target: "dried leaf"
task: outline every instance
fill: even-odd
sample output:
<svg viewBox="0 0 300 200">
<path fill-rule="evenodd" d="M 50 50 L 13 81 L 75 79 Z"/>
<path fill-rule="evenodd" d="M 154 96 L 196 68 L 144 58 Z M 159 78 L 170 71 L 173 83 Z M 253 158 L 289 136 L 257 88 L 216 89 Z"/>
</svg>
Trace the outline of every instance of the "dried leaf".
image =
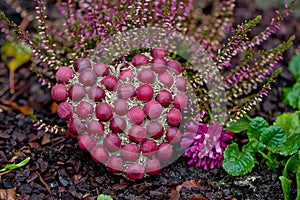
<svg viewBox="0 0 300 200">
<path fill-rule="evenodd" d="M 15 109 L 19 110 L 22 114 L 27 115 L 32 115 L 33 111 L 33 109 L 28 105 L 21 106 L 14 102 L 9 101 L 1 99 L 0 98 L 0 102 L 4 104 L 5 105 L 7 105 L 13 107 Z"/>
<path fill-rule="evenodd" d="M 16 188 L 12 188 L 10 189 L 0 189 L 0 200 L 14 200 L 18 199 L 16 197 Z"/>
<path fill-rule="evenodd" d="M 51 105 L 51 113 L 54 114 L 57 112 L 58 104 L 55 102 L 54 101 Z"/>
<path fill-rule="evenodd" d="M 184 187 L 190 190 L 194 187 L 199 188 L 203 187 L 202 186 L 200 182 L 196 182 L 195 180 L 190 180 L 192 181 L 185 181 L 182 185 L 182 187 Z"/>
<path fill-rule="evenodd" d="M 50 136 L 52 135 L 48 134 L 45 134 L 43 137 L 41 144 L 44 145 L 49 143 L 50 141 Z"/>
<path fill-rule="evenodd" d="M 187 200 L 208 200 L 208 199 L 202 196 L 194 196 L 196 197 L 187 198 Z"/>
<path fill-rule="evenodd" d="M 177 186 L 176 189 L 172 188 L 170 193 L 169 196 L 170 194 L 170 199 L 175 200 L 180 200 L 180 194 L 178 190 L 177 192 Z"/>
</svg>

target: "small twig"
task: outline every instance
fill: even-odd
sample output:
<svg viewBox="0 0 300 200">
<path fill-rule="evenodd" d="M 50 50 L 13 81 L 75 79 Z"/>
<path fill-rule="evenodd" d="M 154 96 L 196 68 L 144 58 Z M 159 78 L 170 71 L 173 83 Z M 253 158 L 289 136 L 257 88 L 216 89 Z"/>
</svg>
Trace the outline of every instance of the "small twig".
<svg viewBox="0 0 300 200">
<path fill-rule="evenodd" d="M 39 179 L 45 187 L 50 195 L 52 194 L 50 189 L 46 182 L 45 182 L 39 172 L 36 172 L 39 178 Z"/>
<path fill-rule="evenodd" d="M 10 170 L 0 173 L 0 177 L 3 175 L 10 173 L 12 170 Z"/>
</svg>

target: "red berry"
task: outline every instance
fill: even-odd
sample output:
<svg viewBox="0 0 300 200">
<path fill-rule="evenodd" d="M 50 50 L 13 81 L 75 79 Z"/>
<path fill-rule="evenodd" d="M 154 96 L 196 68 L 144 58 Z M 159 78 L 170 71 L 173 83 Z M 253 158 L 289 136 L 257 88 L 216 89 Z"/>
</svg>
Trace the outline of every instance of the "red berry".
<svg viewBox="0 0 300 200">
<path fill-rule="evenodd" d="M 87 127 L 87 132 L 92 135 L 96 135 L 100 136 L 103 135 L 104 131 L 104 125 L 100 122 L 96 120 L 92 120 L 88 122 Z"/>
<path fill-rule="evenodd" d="M 65 85 L 62 84 L 58 84 L 54 86 L 53 87 L 51 91 L 51 96 L 54 101 L 59 102 L 66 101 L 67 97 L 67 90 L 65 86 Z"/>
<path fill-rule="evenodd" d="M 76 60 L 73 65 L 76 72 L 77 71 L 81 72 L 87 69 L 90 69 L 91 68 L 91 64 L 89 60 L 85 58 L 80 58 Z"/>
<path fill-rule="evenodd" d="M 87 94 L 88 92 L 88 97 L 92 100 L 96 101 L 94 102 L 99 102 L 104 98 L 105 98 L 106 95 L 104 90 L 101 87 L 97 86 L 91 86 L 88 91 Z"/>
<path fill-rule="evenodd" d="M 86 86 L 91 86 L 95 84 L 97 80 L 97 76 L 96 75 L 93 71 L 89 70 L 85 70 L 81 72 L 78 79 L 80 83 L 81 83 Z"/>
<path fill-rule="evenodd" d="M 178 93 L 174 98 L 174 107 L 179 109 L 183 109 L 187 106 L 188 102 L 188 96 L 184 93 Z"/>
<path fill-rule="evenodd" d="M 108 156 L 108 154 L 106 150 L 103 146 L 99 146 L 97 145 L 93 147 L 90 153 L 91 153 L 91 156 L 93 160 L 97 163 L 103 163 L 107 160 Z"/>
<path fill-rule="evenodd" d="M 107 90 L 112 91 L 114 91 L 117 87 L 118 83 L 118 79 L 114 76 L 105 76 L 101 81 L 101 83 L 105 86 Z"/>
<path fill-rule="evenodd" d="M 114 107 L 113 110 L 116 114 L 121 116 L 127 114 L 128 110 L 128 104 L 126 100 L 122 99 L 118 99 L 114 101 L 113 103 Z"/>
<path fill-rule="evenodd" d="M 77 139 L 78 138 L 78 134 L 71 131 L 70 130 L 69 128 L 67 131 L 67 136 L 71 137 L 69 138 Z"/>
<path fill-rule="evenodd" d="M 118 134 L 113 133 L 111 134 L 106 135 L 104 139 L 103 140 L 103 144 L 106 149 L 111 152 L 114 152 L 120 149 L 121 147 L 121 140 L 119 136 L 118 135 Z"/>
<path fill-rule="evenodd" d="M 158 148 L 157 155 L 160 160 L 167 161 L 171 158 L 173 151 L 173 150 L 172 146 L 168 143 L 161 143 Z"/>
<path fill-rule="evenodd" d="M 124 146 L 121 150 L 121 155 L 124 160 L 128 161 L 132 161 L 132 162 L 136 161 L 139 157 L 140 153 L 139 147 L 135 144 L 128 144 Z"/>
<path fill-rule="evenodd" d="M 146 139 L 146 137 L 147 133 L 145 128 L 139 125 L 135 125 L 133 126 L 129 129 L 128 134 L 129 140 L 136 143 L 140 143 Z"/>
<path fill-rule="evenodd" d="M 153 98 L 154 92 L 153 88 L 149 85 L 148 84 L 144 84 L 140 86 L 136 89 L 136 95 L 138 99 L 145 102 L 149 101 Z"/>
<path fill-rule="evenodd" d="M 68 91 L 69 97 L 71 100 L 76 101 L 80 101 L 83 97 L 84 99 L 85 93 L 86 95 L 85 89 L 82 85 L 78 84 L 75 84 L 71 86 Z"/>
<path fill-rule="evenodd" d="M 150 101 L 149 103 L 148 101 L 144 107 L 144 113 L 151 119 L 155 119 L 159 118 L 162 113 L 162 108 L 161 104 L 156 101 Z"/>
<path fill-rule="evenodd" d="M 93 105 L 85 101 L 82 101 L 77 105 L 76 112 L 77 113 L 79 117 L 84 118 L 86 118 L 90 116 L 94 113 L 94 109 Z"/>
<path fill-rule="evenodd" d="M 114 156 L 109 157 L 106 162 L 106 164 L 108 168 L 109 171 L 113 173 L 122 172 L 124 171 L 124 160 L 120 157 L 116 156 L 112 155 Z"/>
<path fill-rule="evenodd" d="M 176 86 L 178 89 L 179 90 L 181 91 L 185 91 L 187 87 L 187 85 L 186 81 L 184 77 L 177 77 L 175 82 Z"/>
<path fill-rule="evenodd" d="M 146 65 L 150 62 L 149 61 L 148 57 L 142 54 L 139 54 L 135 55 L 132 59 L 132 63 L 135 67 L 139 68 L 141 66 Z"/>
<path fill-rule="evenodd" d="M 158 48 L 160 47 L 152 49 L 150 54 L 151 54 L 152 57 L 156 58 L 160 58 L 168 56 L 168 51 L 166 49 L 162 48 Z"/>
<path fill-rule="evenodd" d="M 73 77 L 73 70 L 68 67 L 62 67 L 60 68 L 59 68 L 56 74 L 56 80 L 57 82 L 68 83 Z"/>
<path fill-rule="evenodd" d="M 166 71 L 167 67 L 167 61 L 165 59 L 161 58 L 154 58 L 151 62 L 151 69 L 158 74 L 160 74 Z"/>
<path fill-rule="evenodd" d="M 155 79 L 155 75 L 153 71 L 149 69 L 142 69 L 138 74 L 138 80 L 143 83 L 153 83 Z"/>
<path fill-rule="evenodd" d="M 126 83 L 124 84 L 123 84 L 119 86 L 117 91 L 118 93 L 119 98 L 127 99 L 133 96 L 134 96 L 135 92 L 135 88 L 132 84 L 128 84 Z"/>
<path fill-rule="evenodd" d="M 69 132 L 74 134 L 75 135 L 79 134 L 77 133 L 82 133 L 84 132 L 86 128 L 84 123 L 82 123 L 82 121 L 78 118 L 75 118 L 71 119 L 68 125 L 68 130 Z"/>
<path fill-rule="evenodd" d="M 176 108 L 171 108 L 167 114 L 167 124 L 171 126 L 177 127 L 180 123 L 182 119 L 182 116 L 180 110 L 179 110 Z"/>
<path fill-rule="evenodd" d="M 151 157 L 155 155 L 157 151 L 157 146 L 155 141 L 151 140 L 146 140 L 142 142 L 140 148 L 143 155 L 147 157 Z"/>
<path fill-rule="evenodd" d="M 143 166 L 139 164 L 135 163 L 128 165 L 127 169 L 126 170 L 126 175 L 129 179 L 136 180 L 142 179 L 144 175 L 145 170 Z"/>
<path fill-rule="evenodd" d="M 136 107 L 131 108 L 128 113 L 128 117 L 131 122 L 135 124 L 141 124 L 144 120 L 144 112 L 140 107 L 136 106 Z"/>
<path fill-rule="evenodd" d="M 168 69 L 170 72 L 174 72 L 177 76 L 178 75 L 182 72 L 182 67 L 181 63 L 176 60 L 172 60 L 167 63 Z"/>
<path fill-rule="evenodd" d="M 146 164 L 146 173 L 152 176 L 156 175 L 160 172 L 161 166 L 160 161 L 158 159 L 154 158 L 150 159 L 147 159 Z"/>
<path fill-rule="evenodd" d="M 161 138 L 164 133 L 164 129 L 162 125 L 159 122 L 153 121 L 149 123 L 146 128 L 147 128 L 147 131 L 150 137 L 154 139 L 158 139 Z"/>
<path fill-rule="evenodd" d="M 171 144 L 175 143 L 179 143 L 181 140 L 181 133 L 179 129 L 175 127 L 169 127 L 166 133 L 166 137 L 165 137 L 167 141 Z"/>
<path fill-rule="evenodd" d="M 112 109 L 109 104 L 105 103 L 101 103 L 97 105 L 95 110 L 96 116 L 99 120 L 104 121 L 105 121 L 105 122 L 110 120 L 110 119 L 113 115 Z"/>
<path fill-rule="evenodd" d="M 90 151 L 96 144 L 96 141 L 93 140 L 90 136 L 91 135 L 85 134 L 81 135 L 78 139 L 78 142 L 79 148 L 86 151 Z"/>
<path fill-rule="evenodd" d="M 169 88 L 174 84 L 174 80 L 172 76 L 169 72 L 165 72 L 163 73 L 158 76 L 158 80 L 166 87 Z"/>
<path fill-rule="evenodd" d="M 73 115 L 73 109 L 71 105 L 67 102 L 64 102 L 60 104 L 57 109 L 57 113 L 60 118 L 64 121 L 66 121 L 70 119 Z"/>
<path fill-rule="evenodd" d="M 160 103 L 163 107 L 168 107 L 172 101 L 172 94 L 167 90 L 161 90 L 157 96 L 156 96 L 155 100 Z"/>
<path fill-rule="evenodd" d="M 117 116 L 113 117 L 110 121 L 110 123 L 109 127 L 112 131 L 113 132 L 122 132 L 126 129 L 127 123 L 126 125 L 126 121 L 123 117 Z"/>
<path fill-rule="evenodd" d="M 107 65 L 101 62 L 96 63 L 93 67 L 93 71 L 96 73 L 97 76 L 107 76 L 109 73 L 109 69 Z"/>
<path fill-rule="evenodd" d="M 122 81 L 131 80 L 132 80 L 135 76 L 134 72 L 130 69 L 124 69 L 126 70 L 122 70 L 120 73 L 119 77 Z"/>
</svg>

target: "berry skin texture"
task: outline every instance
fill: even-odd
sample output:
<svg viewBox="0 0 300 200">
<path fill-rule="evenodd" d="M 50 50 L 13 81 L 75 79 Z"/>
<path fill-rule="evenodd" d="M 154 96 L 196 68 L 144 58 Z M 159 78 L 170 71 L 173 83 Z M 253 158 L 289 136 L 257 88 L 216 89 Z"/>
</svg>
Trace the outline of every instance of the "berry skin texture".
<svg viewBox="0 0 300 200">
<path fill-rule="evenodd" d="M 147 133 L 145 128 L 142 126 L 139 125 L 135 125 L 133 126 L 129 129 L 128 134 L 129 140 L 136 143 L 140 143 L 144 141 L 146 138 Z"/>
<path fill-rule="evenodd" d="M 69 98 L 73 101 L 77 101 L 76 102 L 81 100 L 86 94 L 85 88 L 81 85 L 79 84 L 75 84 L 71 86 L 68 91 Z"/>
<path fill-rule="evenodd" d="M 62 120 L 65 121 L 69 120 L 73 115 L 74 111 L 73 113 L 73 109 L 71 105 L 67 102 L 64 102 L 60 104 L 59 105 L 57 109 L 57 113 Z"/>
<path fill-rule="evenodd" d="M 117 133 L 114 133 L 106 135 L 104 139 L 103 140 L 103 144 L 106 149 L 111 152 L 114 152 L 120 149 L 121 147 L 121 140 Z"/>
<path fill-rule="evenodd" d="M 109 69 L 107 65 L 101 62 L 98 62 L 100 63 L 96 63 L 93 67 L 93 70 L 96 74 L 98 76 L 107 76 L 109 73 Z"/>
<path fill-rule="evenodd" d="M 177 76 L 178 75 L 182 72 L 182 67 L 181 63 L 176 60 L 172 60 L 167 63 L 168 69 L 170 72 L 174 72 Z"/>
<path fill-rule="evenodd" d="M 139 54 L 135 55 L 132 59 L 132 64 L 136 67 L 138 68 L 144 65 L 146 65 L 150 62 L 149 61 L 148 57 L 142 54 Z"/>
<path fill-rule="evenodd" d="M 134 72 L 130 69 L 126 69 L 122 71 L 121 70 L 119 77 L 122 81 L 126 81 L 128 78 L 128 80 L 132 80 L 135 76 Z"/>
<path fill-rule="evenodd" d="M 86 71 L 82 71 L 80 74 L 78 79 L 80 83 L 81 83 L 86 86 L 91 86 L 95 84 L 97 80 L 97 76 L 96 75 L 93 71 L 89 70 L 84 70 Z"/>
<path fill-rule="evenodd" d="M 132 161 L 132 162 L 136 161 L 139 157 L 140 151 L 139 147 L 135 144 L 128 144 L 124 146 L 121 150 L 121 155 L 124 160 L 128 161 Z"/>
<path fill-rule="evenodd" d="M 181 140 L 181 135 L 182 135 L 179 129 L 175 127 L 169 127 L 166 133 L 166 137 L 165 137 L 167 141 L 171 144 L 179 143 Z"/>
<path fill-rule="evenodd" d="M 112 91 L 116 90 L 117 88 L 118 83 L 118 79 L 114 76 L 105 76 L 101 81 L 101 83 L 105 86 L 107 90 Z"/>
<path fill-rule="evenodd" d="M 67 90 L 65 86 L 65 85 L 62 84 L 58 84 L 54 86 L 51 91 L 51 96 L 53 100 L 57 102 L 61 102 L 66 101 L 67 97 Z"/>
<path fill-rule="evenodd" d="M 143 83 L 154 83 L 155 77 L 155 75 L 153 71 L 149 69 L 142 69 L 138 74 L 138 80 Z"/>
<path fill-rule="evenodd" d="M 108 154 L 106 150 L 103 146 L 99 146 L 97 145 L 93 147 L 90 153 L 91 153 L 91 156 L 93 160 L 97 163 L 105 163 L 106 159 L 107 161 L 108 155 Z"/>
<path fill-rule="evenodd" d="M 62 67 L 60 68 L 59 68 L 56 74 L 56 81 L 60 83 L 68 83 L 73 77 L 73 73 L 72 69 L 71 69 L 68 67 Z"/>
<path fill-rule="evenodd" d="M 164 129 L 162 125 L 159 122 L 153 121 L 151 122 L 147 125 L 147 131 L 150 137 L 154 139 L 158 139 L 161 138 L 164 133 Z"/>
<path fill-rule="evenodd" d="M 87 127 L 87 132 L 91 135 L 96 135 L 100 136 L 103 135 L 104 131 L 104 125 L 100 122 L 96 120 L 92 120 L 88 122 Z"/>
<path fill-rule="evenodd" d="M 172 100 L 172 95 L 169 91 L 165 90 L 161 90 L 157 96 L 156 96 L 155 100 L 160 103 L 163 107 L 167 107 L 171 104 Z"/>
<path fill-rule="evenodd" d="M 94 109 L 93 105 L 85 101 L 81 101 L 77 106 L 76 112 L 78 115 L 80 117 L 84 119 L 92 115 L 94 111 Z"/>
<path fill-rule="evenodd" d="M 121 157 L 117 156 L 112 155 L 114 156 L 109 157 L 106 162 L 106 164 L 108 168 L 109 171 L 113 173 L 122 172 L 124 171 L 124 161 Z"/>
<path fill-rule="evenodd" d="M 144 107 L 144 113 L 151 119 L 155 119 L 159 118 L 159 117 L 162 113 L 162 108 L 161 104 L 156 101 L 150 101 L 149 103 L 148 101 Z"/>
<path fill-rule="evenodd" d="M 158 146 L 157 148 L 156 142 L 155 142 L 152 140 L 146 140 L 142 142 L 140 148 L 143 155 L 147 157 L 152 157 L 156 154 L 157 150 Z"/>
<path fill-rule="evenodd" d="M 177 77 L 175 81 L 175 84 L 178 89 L 178 90 L 183 91 L 185 91 L 187 88 L 187 83 L 184 77 Z"/>
<path fill-rule="evenodd" d="M 88 91 L 87 93 L 89 98 L 92 100 L 94 100 L 96 102 L 101 102 L 103 98 L 105 98 L 106 95 L 104 90 L 101 87 L 97 86 L 91 86 Z"/>
<path fill-rule="evenodd" d="M 69 133 L 76 135 L 80 133 L 83 133 L 85 131 L 86 127 L 84 123 L 82 123 L 82 121 L 78 118 L 74 118 L 71 120 L 70 121 L 68 125 L 68 129 Z"/>
<path fill-rule="evenodd" d="M 187 106 L 188 102 L 188 96 L 184 93 L 178 93 L 174 98 L 174 107 L 179 109 L 181 110 L 185 108 Z"/>
<path fill-rule="evenodd" d="M 114 113 L 118 115 L 122 116 L 128 113 L 128 104 L 126 100 L 122 99 L 118 99 L 114 101 L 113 104 L 114 107 L 113 108 Z"/>
<path fill-rule="evenodd" d="M 167 161 L 170 160 L 171 156 L 172 156 L 173 150 L 172 146 L 168 143 L 161 143 L 158 148 L 157 155 L 158 158 L 163 161 Z"/>
<path fill-rule="evenodd" d="M 131 84 L 123 84 L 119 86 L 117 91 L 118 93 L 118 97 L 120 98 L 127 99 L 132 97 L 132 95 L 133 97 L 135 93 L 135 89 L 133 85 Z"/>
<path fill-rule="evenodd" d="M 144 120 L 144 112 L 140 107 L 136 106 L 136 107 L 131 108 L 128 113 L 128 117 L 130 121 L 131 122 L 135 124 L 141 124 Z"/>
<path fill-rule="evenodd" d="M 153 98 L 154 92 L 153 88 L 149 85 L 148 84 L 144 84 L 140 86 L 136 89 L 136 95 L 139 100 L 146 102 L 150 101 Z"/>
<path fill-rule="evenodd" d="M 162 48 L 155 48 L 153 49 L 152 49 L 150 54 L 151 54 L 152 57 L 157 58 L 162 58 L 168 56 L 168 51 L 166 49 Z"/>
<path fill-rule="evenodd" d="M 158 80 L 166 87 L 169 88 L 174 84 L 174 80 L 172 76 L 169 72 L 165 72 L 163 73 L 158 76 Z"/>
<path fill-rule="evenodd" d="M 97 105 L 95 110 L 96 116 L 99 120 L 106 122 L 110 120 L 113 115 L 113 113 L 112 109 L 109 104 L 105 103 L 102 103 Z"/>
<path fill-rule="evenodd" d="M 172 108 L 168 111 L 167 116 L 167 124 L 171 126 L 177 127 L 180 123 L 182 119 L 182 116 L 180 111 L 176 108 Z"/>
<path fill-rule="evenodd" d="M 144 176 L 145 169 L 144 168 L 142 165 L 135 163 L 128 165 L 127 169 L 126 170 L 126 175 L 129 179 L 136 180 L 142 179 Z"/>
<path fill-rule="evenodd" d="M 153 159 L 147 159 L 146 164 L 146 169 L 145 169 L 147 174 L 152 176 L 156 175 L 160 172 L 161 166 L 160 161 L 157 159 L 155 158 L 151 158 Z"/>
<path fill-rule="evenodd" d="M 165 59 L 161 58 L 153 58 L 155 59 L 151 60 L 151 68 L 155 73 L 160 74 L 161 74 L 166 71 L 167 67 L 167 61 Z"/>
<path fill-rule="evenodd" d="M 123 117 L 117 116 L 113 117 L 110 121 L 110 123 L 109 127 L 112 131 L 113 132 L 119 132 L 119 133 L 123 132 L 126 128 L 127 124 L 126 125 L 126 121 Z"/>
<path fill-rule="evenodd" d="M 79 137 L 78 142 L 79 148 L 85 151 L 89 151 L 96 145 L 96 141 L 95 141 L 92 139 L 91 139 L 90 135 L 86 134 L 84 134 Z"/>
<path fill-rule="evenodd" d="M 76 71 L 81 72 L 83 71 L 91 68 L 91 63 L 88 59 L 84 58 L 80 58 L 76 60 L 73 65 L 75 70 Z"/>
</svg>

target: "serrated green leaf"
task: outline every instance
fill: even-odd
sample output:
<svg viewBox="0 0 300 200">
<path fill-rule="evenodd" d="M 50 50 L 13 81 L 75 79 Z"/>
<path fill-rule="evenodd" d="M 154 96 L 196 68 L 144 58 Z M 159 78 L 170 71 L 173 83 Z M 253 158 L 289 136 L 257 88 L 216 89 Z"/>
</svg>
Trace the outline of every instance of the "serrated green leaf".
<svg viewBox="0 0 300 200">
<path fill-rule="evenodd" d="M 273 124 L 273 125 L 278 126 L 282 126 L 286 133 L 288 133 L 291 125 L 291 121 L 294 114 L 292 113 L 285 113 L 277 117 L 276 121 Z"/>
<path fill-rule="evenodd" d="M 300 134 L 300 112 L 298 111 L 294 113 L 291 120 L 290 128 L 288 133 L 291 134 Z"/>
<path fill-rule="evenodd" d="M 240 152 L 237 144 L 235 143 L 233 144 L 232 144 L 226 148 L 224 154 L 223 167 L 227 173 L 233 176 L 245 175 L 246 174 L 250 172 L 254 166 L 254 159 L 252 155 L 248 152 Z"/>
<path fill-rule="evenodd" d="M 235 122 L 229 122 L 226 129 L 229 130 L 231 130 L 233 132 L 238 133 L 242 131 L 247 130 L 249 127 L 249 125 L 251 121 L 249 116 L 245 116 L 239 119 Z"/>
<path fill-rule="evenodd" d="M 280 176 L 279 178 L 281 182 L 281 185 L 283 190 L 284 196 L 284 200 L 290 200 L 290 195 L 291 185 L 292 181 L 287 178 L 283 176 Z"/>
<path fill-rule="evenodd" d="M 254 158 L 255 154 L 256 153 L 260 151 L 263 151 L 266 147 L 265 145 L 261 143 L 256 140 L 253 140 L 251 141 L 247 144 L 243 146 L 242 151 L 245 152 L 249 152 Z"/>
<path fill-rule="evenodd" d="M 287 137 L 286 143 L 282 146 L 277 149 L 276 152 L 277 153 L 284 156 L 292 155 L 298 151 L 300 147 L 300 135 L 299 133 L 297 134 L 293 134 Z"/>
<path fill-rule="evenodd" d="M 261 134 L 263 133 L 265 129 L 269 127 L 269 125 L 267 121 L 261 117 L 257 117 L 253 119 L 252 119 L 249 125 L 249 127 L 247 132 L 248 138 L 249 136 L 250 141 L 253 140 L 257 140 L 259 139 Z"/>
<path fill-rule="evenodd" d="M 288 68 L 292 73 L 294 78 L 297 80 L 300 78 L 300 55 L 294 55 L 290 61 L 289 64 Z"/>
<path fill-rule="evenodd" d="M 299 109 L 300 107 L 298 107 L 299 103 L 300 89 L 300 82 L 297 82 L 297 83 L 293 85 L 292 90 L 293 91 L 290 91 L 287 95 L 288 104 L 294 108 L 298 108 Z"/>
<path fill-rule="evenodd" d="M 7 170 L 11 170 L 19 168 L 25 165 L 29 162 L 30 158 L 29 156 L 28 158 L 24 159 L 24 160 L 17 164 L 11 164 L 6 166 L 0 170 L 0 172 L 7 171 Z"/>
<path fill-rule="evenodd" d="M 263 143 L 266 144 L 267 148 L 272 151 L 275 151 L 286 142 L 286 133 L 283 128 L 284 127 L 278 126 L 271 126 L 266 129 L 265 129 L 261 135 L 259 140 Z"/>
<path fill-rule="evenodd" d="M 113 200 L 113 198 L 112 197 L 108 195 L 100 194 L 99 196 L 98 194 L 97 200 Z"/>
</svg>

